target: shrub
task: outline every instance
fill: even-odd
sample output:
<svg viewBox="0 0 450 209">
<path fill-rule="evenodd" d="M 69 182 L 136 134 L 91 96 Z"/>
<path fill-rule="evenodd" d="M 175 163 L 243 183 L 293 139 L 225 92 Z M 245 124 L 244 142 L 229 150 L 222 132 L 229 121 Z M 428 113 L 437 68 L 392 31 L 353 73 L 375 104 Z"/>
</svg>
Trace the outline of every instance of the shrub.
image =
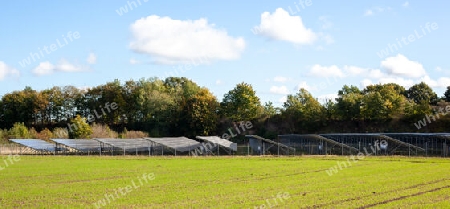
<svg viewBox="0 0 450 209">
<path fill-rule="evenodd" d="M 31 138 L 30 134 L 27 127 L 23 124 L 25 123 L 15 123 L 11 129 L 10 129 L 8 133 L 12 138 L 23 139 Z"/>
<path fill-rule="evenodd" d="M 33 139 L 38 139 L 38 133 L 35 129 L 34 127 L 33 127 L 29 129 L 29 137 Z"/>
<path fill-rule="evenodd" d="M 51 140 L 49 139 L 53 138 L 53 134 L 49 129 L 45 128 L 45 129 L 38 133 L 36 137 L 36 138 L 46 140 Z"/>
<path fill-rule="evenodd" d="M 0 144 L 4 144 L 9 143 L 8 138 L 8 132 L 9 131 L 0 129 Z"/>
<path fill-rule="evenodd" d="M 93 138 L 118 138 L 118 133 L 112 130 L 106 125 L 97 124 L 93 124 L 92 127 L 92 133 L 90 137 Z"/>
<path fill-rule="evenodd" d="M 69 138 L 69 134 L 67 129 L 65 128 L 55 128 L 53 131 L 52 135 L 54 138 L 63 139 L 67 139 Z"/>
<path fill-rule="evenodd" d="M 140 131 L 127 131 L 126 128 L 122 134 L 121 132 L 121 138 L 125 138 L 126 140 L 126 138 L 130 139 L 135 138 L 141 138 L 150 136 L 148 134 L 148 133 Z"/>
<path fill-rule="evenodd" d="M 69 125 L 70 128 L 69 133 L 69 137 L 73 139 L 81 139 L 90 137 L 90 136 L 92 133 L 92 129 L 86 121 L 86 118 L 83 118 L 79 115 L 77 115 L 76 118 L 75 118 L 70 121 L 71 122 Z"/>
</svg>

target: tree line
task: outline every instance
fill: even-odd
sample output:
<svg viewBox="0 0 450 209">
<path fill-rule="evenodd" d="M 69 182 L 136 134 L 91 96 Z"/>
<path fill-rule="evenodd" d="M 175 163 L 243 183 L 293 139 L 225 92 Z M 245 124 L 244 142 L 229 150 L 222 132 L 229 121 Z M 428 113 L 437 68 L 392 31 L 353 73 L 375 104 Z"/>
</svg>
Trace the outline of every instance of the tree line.
<svg viewBox="0 0 450 209">
<path fill-rule="evenodd" d="M 270 137 L 285 133 L 352 132 L 372 131 L 393 121 L 413 129 L 413 123 L 429 114 L 435 113 L 436 106 L 450 102 L 450 86 L 441 98 L 426 84 L 422 82 L 407 89 L 395 83 L 371 85 L 363 89 L 353 86 L 344 86 L 338 92 L 338 98 L 321 103 L 305 89 L 300 89 L 294 94 L 289 95 L 280 109 L 269 102 L 262 104 L 251 85 L 243 82 L 238 84 L 219 101 L 209 90 L 184 77 L 170 77 L 163 80 L 156 78 L 141 79 L 137 81 L 131 80 L 122 83 L 118 80 L 87 89 L 80 89 L 73 86 L 53 87 L 39 92 L 30 87 L 3 95 L 0 101 L 0 129 L 9 129 L 16 123 L 23 123 L 38 130 L 61 128 L 71 128 L 70 123 L 78 116 L 90 123 L 106 125 L 117 131 L 130 130 L 146 131 L 150 136 L 176 136 L 221 135 L 235 123 L 243 121 L 252 121 L 254 128 L 250 132 Z M 448 123 L 447 119 L 435 123 Z"/>
</svg>

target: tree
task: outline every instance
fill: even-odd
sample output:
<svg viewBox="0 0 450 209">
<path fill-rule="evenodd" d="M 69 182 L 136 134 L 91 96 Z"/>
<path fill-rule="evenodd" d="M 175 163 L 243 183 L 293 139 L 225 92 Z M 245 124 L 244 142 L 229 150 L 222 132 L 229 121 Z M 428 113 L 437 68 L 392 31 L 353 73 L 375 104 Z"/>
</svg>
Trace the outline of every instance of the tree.
<svg viewBox="0 0 450 209">
<path fill-rule="evenodd" d="M 260 99 L 256 95 L 256 93 L 251 85 L 243 82 L 236 85 L 236 87 L 225 94 L 223 99 L 220 105 L 222 115 L 230 119 L 235 122 L 248 121 L 258 118 L 260 116 L 262 108 L 261 106 Z"/>
<path fill-rule="evenodd" d="M 450 102 L 450 86 L 448 86 L 447 89 L 444 94 L 444 98 L 446 102 Z"/>
<path fill-rule="evenodd" d="M 6 127 L 11 127 L 14 123 L 19 122 L 23 122 L 27 125 L 31 125 L 35 121 L 36 115 L 40 110 L 37 104 L 37 92 L 30 87 L 25 87 L 25 89 L 21 91 L 15 91 L 11 93 L 4 95 L 2 99 L 2 116 Z"/>
<path fill-rule="evenodd" d="M 264 107 L 263 113 L 264 117 L 270 118 L 276 115 L 277 113 L 278 115 L 279 110 L 273 106 L 273 103 L 269 101 L 265 103 L 263 109 Z"/>
<path fill-rule="evenodd" d="M 215 96 L 206 88 L 202 88 L 197 94 L 190 98 L 186 102 L 186 120 L 189 124 L 189 129 L 184 131 L 187 135 L 195 137 L 197 135 L 209 135 L 213 133 L 217 125 L 218 118 L 217 113 L 218 107 L 219 105 Z"/>
<path fill-rule="evenodd" d="M 93 132 L 92 129 L 86 121 L 86 118 L 83 118 L 79 115 L 78 115 L 70 121 L 69 128 L 69 137 L 72 139 L 83 139 L 90 138 L 90 136 Z"/>
<path fill-rule="evenodd" d="M 336 116 L 336 103 L 332 101 L 334 100 L 328 99 L 327 99 L 324 105 L 324 114 L 327 120 L 334 120 Z"/>
<path fill-rule="evenodd" d="M 388 84 L 384 84 L 370 85 L 365 88 L 364 93 L 371 92 L 380 92 L 384 90 L 385 89 L 389 89 L 392 91 L 396 92 L 396 94 L 402 95 L 406 96 L 407 92 L 404 87 L 394 83 L 386 83 Z"/>
<path fill-rule="evenodd" d="M 412 86 L 408 89 L 406 93 L 408 99 L 412 99 L 416 104 L 420 104 L 422 100 L 423 100 L 429 104 L 435 105 L 438 101 L 438 96 L 426 83 L 422 82 L 420 83 Z"/>
<path fill-rule="evenodd" d="M 174 105 L 170 106 L 165 112 L 169 114 L 169 117 L 167 117 L 168 131 L 171 135 L 184 135 L 189 128 L 189 122 L 187 118 L 189 114 L 188 111 L 187 101 L 195 95 L 202 89 L 194 82 L 184 77 L 169 77 L 164 80 L 164 86 L 165 90 L 164 93 L 168 95 L 170 99 L 174 102 Z"/>
<path fill-rule="evenodd" d="M 370 92 L 366 94 L 365 94 L 362 101 L 361 115 L 362 115 L 364 119 L 369 120 L 377 120 L 384 119 L 388 113 L 384 105 L 385 102 L 383 98 L 379 92 Z"/>
<path fill-rule="evenodd" d="M 178 107 L 176 101 L 178 95 L 168 93 L 167 87 L 165 86 L 163 81 L 154 78 L 149 80 L 141 80 L 139 85 L 138 102 L 139 102 L 140 112 L 143 115 L 141 120 L 152 127 L 145 126 L 145 130 L 147 130 L 152 135 L 161 136 L 159 135 L 171 134 L 171 127 L 176 126 L 178 119 L 174 117 L 175 112 L 181 107 Z M 177 132 L 172 134 L 177 134 L 181 131 L 177 130 Z"/>
<path fill-rule="evenodd" d="M 389 83 L 391 84 L 380 84 L 368 86 L 364 89 L 364 93 L 362 108 L 362 113 L 365 119 L 374 120 L 383 120 L 390 119 L 396 117 L 402 117 L 404 113 L 405 103 L 407 100 L 403 94 L 404 92 L 404 88 L 396 84 Z"/>
<path fill-rule="evenodd" d="M 361 107 L 363 96 L 362 92 L 355 86 L 349 86 L 345 85 L 342 89 L 338 91 L 338 98 L 336 98 L 336 111 L 337 117 L 343 120 L 356 120 L 360 118 Z"/>
<path fill-rule="evenodd" d="M 323 114 L 324 110 L 323 106 L 314 98 L 312 96 L 307 90 L 301 88 L 297 94 L 293 95 L 288 95 L 286 102 L 282 105 L 285 109 L 284 113 L 284 117 L 293 123 L 300 125 L 304 129 L 309 130 L 313 130 L 319 127 L 323 118 Z"/>
<path fill-rule="evenodd" d="M 82 114 L 85 118 L 89 115 L 97 115 L 100 117 L 95 117 L 95 122 L 113 125 L 114 124 L 118 124 L 123 115 L 125 114 L 126 110 L 124 107 L 126 103 L 123 97 L 124 92 L 123 88 L 120 83 L 117 79 L 112 82 L 109 82 L 104 85 L 101 85 L 88 90 L 85 96 L 77 97 L 75 104 L 80 107 L 76 114 Z M 117 109 L 113 111 L 104 107 L 108 104 L 111 104 L 114 103 L 117 105 Z"/>
</svg>

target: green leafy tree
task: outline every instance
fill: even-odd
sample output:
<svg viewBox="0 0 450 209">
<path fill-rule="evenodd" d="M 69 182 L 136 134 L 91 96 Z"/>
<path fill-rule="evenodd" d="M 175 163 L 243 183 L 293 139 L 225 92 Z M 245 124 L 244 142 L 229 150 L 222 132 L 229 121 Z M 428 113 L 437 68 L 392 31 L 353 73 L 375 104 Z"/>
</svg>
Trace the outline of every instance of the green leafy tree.
<svg viewBox="0 0 450 209">
<path fill-rule="evenodd" d="M 365 119 L 374 120 L 385 120 L 393 118 L 399 118 L 403 116 L 404 112 L 405 104 L 407 100 L 404 95 L 404 88 L 396 84 L 382 84 L 368 86 L 364 89 L 364 93 L 362 108 L 362 114 Z"/>
<path fill-rule="evenodd" d="M 430 104 L 424 100 L 421 101 L 421 103 L 417 104 L 413 101 L 411 100 L 407 100 L 405 104 L 404 115 L 404 119 L 406 119 L 406 121 L 413 122 L 417 122 L 417 121 L 422 119 L 428 114 L 432 114 L 432 108 Z"/>
<path fill-rule="evenodd" d="M 446 102 L 450 102 L 450 86 L 448 86 L 447 89 L 444 94 L 444 98 Z"/>
<path fill-rule="evenodd" d="M 430 104 L 434 105 L 438 102 L 438 97 L 436 93 L 432 90 L 430 86 L 423 82 L 420 83 L 412 86 L 408 89 L 406 93 L 408 99 L 412 99 L 416 104 L 420 104 L 422 100 Z"/>
<path fill-rule="evenodd" d="M 305 89 L 301 88 L 297 94 L 293 95 L 288 95 L 286 102 L 282 105 L 285 109 L 283 116 L 294 124 L 300 125 L 303 130 L 305 129 L 311 131 L 317 129 L 321 124 L 323 117 L 324 109 L 322 105 Z M 294 131 L 299 131 L 296 126 Z"/>
<path fill-rule="evenodd" d="M 362 92 L 355 86 L 349 86 L 345 85 L 342 89 L 338 91 L 338 98 L 336 98 L 336 113 L 337 117 L 343 120 L 355 120 L 360 119 L 361 115 L 361 107 L 363 96 Z"/>
<path fill-rule="evenodd" d="M 261 105 L 260 100 L 256 95 L 256 93 L 251 85 L 243 82 L 236 85 L 236 87 L 225 94 L 223 99 L 220 105 L 221 108 L 221 112 L 223 116 L 228 118 L 235 122 L 246 121 L 250 121 L 257 118 L 261 115 L 262 106 Z"/>
<path fill-rule="evenodd" d="M 39 110 L 37 103 L 37 92 L 30 87 L 26 87 L 23 91 L 15 91 L 11 93 L 4 95 L 2 99 L 2 117 L 4 121 L 6 127 L 11 127 L 14 123 L 19 122 L 23 122 L 28 125 L 31 125 L 35 120 L 36 114 Z"/>
<path fill-rule="evenodd" d="M 384 103 L 385 103 L 383 98 L 379 92 L 370 92 L 366 94 L 365 94 L 363 98 L 362 103 L 361 114 L 365 120 L 377 120 L 384 119 L 387 114 L 387 111 L 384 105 Z"/>
<path fill-rule="evenodd" d="M 215 96 L 206 88 L 202 88 L 197 94 L 187 100 L 186 105 L 186 119 L 189 125 L 188 127 L 189 129 L 184 131 L 187 135 L 195 137 L 197 135 L 209 135 L 213 133 L 217 125 L 218 117 L 217 113 L 219 105 Z"/>
<path fill-rule="evenodd" d="M 270 118 L 278 114 L 279 110 L 273 106 L 273 103 L 269 101 L 265 103 L 263 108 L 264 108 L 263 114 L 265 116 L 263 117 Z"/>
<path fill-rule="evenodd" d="M 190 128 L 190 121 L 188 121 L 188 116 L 190 115 L 187 103 L 189 99 L 195 96 L 201 89 L 196 83 L 184 77 L 169 77 L 164 80 L 164 86 L 165 90 L 164 93 L 167 94 L 173 103 L 174 104 L 170 106 L 163 112 L 168 113 L 165 115 L 170 115 L 166 119 L 168 127 L 168 133 L 171 135 L 183 135 L 188 133 Z"/>
<path fill-rule="evenodd" d="M 332 120 L 336 119 L 336 103 L 332 101 L 334 100 L 328 99 L 327 99 L 324 105 L 324 113 L 327 120 Z"/>
<path fill-rule="evenodd" d="M 69 137 L 72 139 L 82 139 L 89 138 L 92 133 L 93 133 L 92 129 L 86 121 L 86 118 L 83 118 L 79 115 L 78 115 L 70 121 L 69 128 Z"/>
</svg>

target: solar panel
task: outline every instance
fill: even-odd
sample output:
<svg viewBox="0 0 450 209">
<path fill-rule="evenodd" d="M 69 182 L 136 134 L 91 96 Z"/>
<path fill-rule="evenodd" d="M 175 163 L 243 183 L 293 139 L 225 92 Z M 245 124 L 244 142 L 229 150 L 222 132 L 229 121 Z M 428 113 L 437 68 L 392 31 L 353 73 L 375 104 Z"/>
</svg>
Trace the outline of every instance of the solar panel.
<svg viewBox="0 0 450 209">
<path fill-rule="evenodd" d="M 162 145 L 176 150 L 177 151 L 184 152 L 193 150 L 201 146 L 201 143 L 197 142 L 197 141 L 184 137 L 166 137 L 162 138 L 144 138 L 148 140 Z"/>
<path fill-rule="evenodd" d="M 52 139 L 52 141 L 56 142 L 56 143 L 64 145 L 68 147 L 70 147 L 79 151 L 99 151 L 101 147 L 99 141 L 90 139 Z"/>
<path fill-rule="evenodd" d="M 10 141 L 26 146 L 31 148 L 35 150 L 42 151 L 47 151 L 54 152 L 55 150 L 55 144 L 51 143 L 38 139 L 10 139 Z"/>
<path fill-rule="evenodd" d="M 148 150 L 149 147 L 151 147 L 151 143 L 149 141 L 142 138 L 138 138 L 134 139 L 94 139 L 102 143 L 108 144 L 108 145 L 126 150 L 130 150 L 132 151 L 136 150 L 140 151 L 144 151 Z"/>
<path fill-rule="evenodd" d="M 220 138 L 221 137 L 215 136 L 197 136 L 196 138 L 201 140 L 209 142 L 214 144 L 218 144 L 223 147 L 228 148 L 234 151 L 237 151 L 237 143 L 234 143 L 228 140 Z"/>
</svg>

